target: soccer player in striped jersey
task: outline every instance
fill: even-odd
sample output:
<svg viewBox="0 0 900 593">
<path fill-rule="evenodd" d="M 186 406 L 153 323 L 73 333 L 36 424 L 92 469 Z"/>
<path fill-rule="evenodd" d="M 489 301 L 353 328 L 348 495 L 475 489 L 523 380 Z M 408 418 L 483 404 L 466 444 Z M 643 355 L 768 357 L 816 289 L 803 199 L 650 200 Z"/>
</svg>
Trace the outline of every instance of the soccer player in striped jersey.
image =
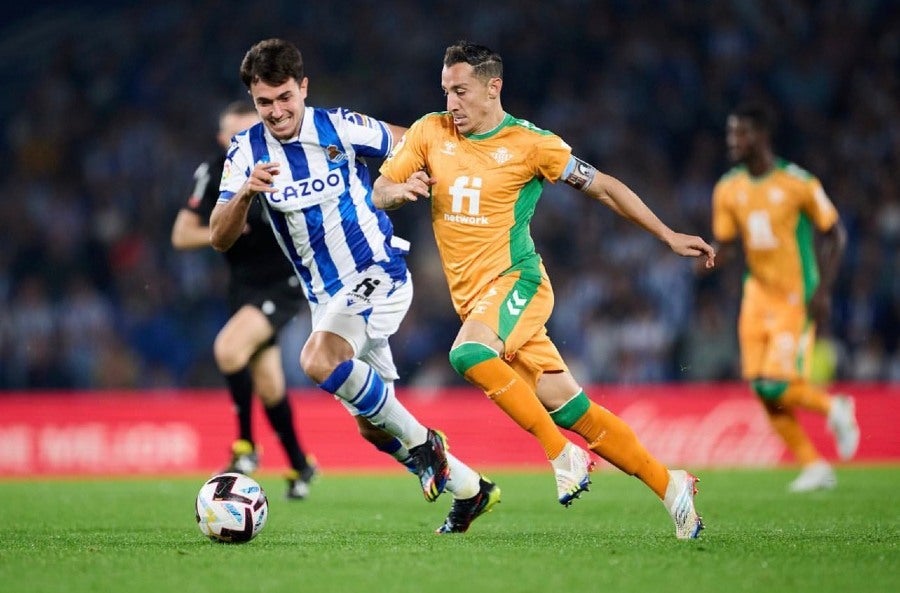
<svg viewBox="0 0 900 593">
<path fill-rule="evenodd" d="M 410 244 L 394 235 L 388 215 L 372 206 L 371 177 L 364 158 L 385 157 L 405 130 L 343 108 L 327 109 L 306 106 L 308 86 L 299 49 L 281 38 L 257 42 L 244 56 L 239 72 L 263 121 L 235 137 L 228 151 L 220 188 L 220 198 L 211 215 L 211 240 L 214 247 L 225 251 L 241 235 L 250 203 L 261 199 L 277 241 L 296 271 L 311 308 L 312 331 L 300 354 L 301 367 L 321 388 L 337 397 L 356 416 L 362 436 L 403 463 L 418 475 L 425 498 L 433 502 L 446 487 L 455 497 L 450 513 L 438 533 L 464 532 L 472 521 L 499 501 L 500 489 L 447 452 L 443 433 L 423 426 L 396 398 L 393 383 L 398 377 L 388 340 L 397 330 L 410 305 L 414 289 L 405 259 Z"/>
<path fill-rule="evenodd" d="M 286 384 L 277 334 L 301 309 L 303 296 L 294 270 L 282 256 L 259 206 L 255 204 L 249 211 L 245 229 L 241 236 L 224 255 L 229 271 L 228 301 L 231 316 L 215 338 L 214 351 L 216 363 L 227 384 L 238 421 L 238 437 L 232 445 L 232 461 L 224 470 L 252 474 L 259 468 L 259 454 L 252 433 L 252 397 L 255 392 L 263 404 L 267 418 L 278 437 L 291 468 L 287 476 L 289 500 L 307 498 L 316 469 L 302 447 L 295 428 L 291 402 L 286 392 Z M 233 136 L 259 121 L 255 108 L 248 100 L 232 102 L 220 113 L 217 140 L 220 150 L 196 169 L 192 194 L 176 218 L 170 237 L 176 249 L 208 248 L 210 244 L 209 216 L 219 197 L 219 186 L 227 149 Z"/>
<path fill-rule="evenodd" d="M 721 244 L 722 261 L 728 261 L 737 251 L 739 238 L 748 271 L 744 283 L 738 330 L 743 375 L 761 401 L 773 428 L 803 468 L 789 488 L 793 493 L 832 488 L 837 484 L 833 469 L 814 446 L 794 414 L 797 409 L 810 410 L 827 418 L 827 424 L 834 435 L 840 459 L 852 459 L 860 442 L 852 397 L 831 395 L 808 379 L 816 323 L 828 320 L 830 296 L 846 240 L 838 213 L 816 176 L 772 153 L 773 116 L 763 105 L 744 104 L 735 109 L 727 118 L 726 139 L 730 159 L 737 165 L 717 182 L 712 197 L 712 223 L 714 239 Z"/>
<path fill-rule="evenodd" d="M 374 185 L 376 206 L 389 209 L 430 196 L 433 228 L 453 303 L 463 323 L 450 352 L 450 363 L 457 372 L 486 393 L 513 420 L 539 440 L 556 474 L 558 501 L 566 506 L 589 485 L 590 455 L 563 436 L 558 426 L 580 433 L 590 449 L 620 469 L 641 479 L 663 502 L 674 522 L 678 539 L 696 538 L 703 526 L 694 506 L 696 478 L 684 470 L 670 470 L 644 448 L 631 428 L 618 417 L 590 399 L 571 374 L 545 329 L 554 303 L 551 284 L 528 230 L 544 181 L 567 183 L 658 237 L 680 256 L 705 257 L 708 266 L 714 263 L 714 250 L 700 238 L 675 232 L 660 221 L 638 196 L 621 182 L 576 157 L 560 137 L 504 112 L 500 97 L 503 80 L 502 58 L 486 47 L 462 41 L 446 49 L 440 81 L 446 97 L 446 111 L 426 115 L 413 124 L 385 163 Z"/>
</svg>

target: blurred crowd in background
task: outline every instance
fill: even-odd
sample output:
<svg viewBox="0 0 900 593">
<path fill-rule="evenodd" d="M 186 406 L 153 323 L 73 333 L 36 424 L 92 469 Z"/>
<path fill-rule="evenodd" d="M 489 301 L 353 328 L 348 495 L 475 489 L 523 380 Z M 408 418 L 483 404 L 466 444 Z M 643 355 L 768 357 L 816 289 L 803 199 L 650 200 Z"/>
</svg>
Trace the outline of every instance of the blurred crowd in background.
<svg viewBox="0 0 900 593">
<path fill-rule="evenodd" d="M 211 342 L 226 318 L 224 261 L 215 251 L 175 252 L 169 241 L 172 222 L 191 191 L 193 170 L 213 149 L 218 113 L 226 103 L 246 95 L 237 75 L 240 59 L 253 42 L 278 35 L 299 44 L 310 80 L 308 105 L 349 107 L 402 126 L 445 105 L 439 82 L 443 49 L 461 37 L 490 46 L 505 58 L 504 105 L 508 112 L 562 135 L 580 156 L 630 185 L 671 227 L 708 238 L 711 186 L 729 168 L 724 149 L 724 120 L 740 99 L 765 99 L 779 110 L 778 153 L 819 176 L 849 229 L 849 244 L 834 295 L 832 323 L 820 329 L 824 374 L 840 380 L 900 380 L 900 9 L 894 0 L 670 1 L 479 1 L 239 2 L 202 0 L 191 2 L 153 2 L 127 7 L 118 2 L 32 3 L 14 10 L 0 29 L 0 71 L 2 78 L 0 155 L 8 166 L 0 178 L 0 371 L 1 389 L 218 387 L 223 384 L 213 362 Z M 658 241 L 567 186 L 547 184 L 531 228 L 556 289 L 556 309 L 548 329 L 580 380 L 596 384 L 737 379 L 739 375 L 735 326 L 743 265 L 738 262 L 700 280 L 690 261 L 677 257 Z M 392 214 L 397 234 L 413 241 L 410 264 L 417 290 L 412 309 L 392 343 L 404 385 L 435 386 L 459 384 L 446 355 L 459 324 L 453 313 L 431 235 L 428 206 L 411 205 Z M 306 310 L 282 337 L 290 384 L 307 385 L 295 361 L 309 328 Z"/>
</svg>

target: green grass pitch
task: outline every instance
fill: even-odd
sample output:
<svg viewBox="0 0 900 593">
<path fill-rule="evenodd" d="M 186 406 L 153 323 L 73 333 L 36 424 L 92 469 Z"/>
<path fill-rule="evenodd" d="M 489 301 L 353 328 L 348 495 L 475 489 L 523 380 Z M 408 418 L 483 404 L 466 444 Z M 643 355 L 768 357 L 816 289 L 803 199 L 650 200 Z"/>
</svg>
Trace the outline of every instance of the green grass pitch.
<svg viewBox="0 0 900 593">
<path fill-rule="evenodd" d="M 193 517 L 193 498 L 206 477 L 90 480 L 8 480 L 0 482 L 4 503 L 0 531 L 0 590 L 10 592 L 239 593 L 260 592 L 325 593 L 458 592 L 462 593 L 651 592 L 900 592 L 900 466 L 849 466 L 839 468 L 837 490 L 803 495 L 789 495 L 784 488 L 794 474 L 792 470 L 702 470 L 698 506 L 708 526 L 698 541 L 676 541 L 669 517 L 655 497 L 635 479 L 608 469 L 596 473 L 591 491 L 567 510 L 556 503 L 552 473 L 499 471 L 489 474 L 502 487 L 502 502 L 464 535 L 438 536 L 432 533 L 449 509 L 449 494 L 430 505 L 420 496 L 415 478 L 405 473 L 368 474 L 322 473 L 307 501 L 284 501 L 282 479 L 269 473 L 258 478 L 270 497 L 270 519 L 264 531 L 250 543 L 238 545 L 211 543 L 200 534 Z"/>
</svg>

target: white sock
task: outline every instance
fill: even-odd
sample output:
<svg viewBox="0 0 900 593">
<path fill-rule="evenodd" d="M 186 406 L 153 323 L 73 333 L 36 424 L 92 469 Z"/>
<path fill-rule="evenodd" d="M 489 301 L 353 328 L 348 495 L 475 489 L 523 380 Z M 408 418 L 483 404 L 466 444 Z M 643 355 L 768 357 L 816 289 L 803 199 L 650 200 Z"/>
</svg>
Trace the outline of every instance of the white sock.
<svg viewBox="0 0 900 593">
<path fill-rule="evenodd" d="M 464 499 L 474 497 L 480 491 L 480 475 L 453 455 L 448 450 L 446 454 L 450 471 L 450 476 L 444 488 L 452 494 L 455 499 Z M 410 471 L 415 474 L 415 468 L 409 465 L 410 461 L 409 450 L 397 440 L 380 449 L 393 457 Z"/>
<path fill-rule="evenodd" d="M 450 471 L 450 477 L 446 484 L 446 489 L 453 494 L 454 499 L 463 499 L 470 498 L 478 494 L 480 487 L 480 475 L 449 452 L 446 453 L 447 458 Z"/>
<path fill-rule="evenodd" d="M 341 398 L 358 410 L 360 414 L 374 424 L 400 440 L 408 449 L 426 442 L 427 430 L 397 399 L 390 384 L 386 385 L 379 375 L 366 363 L 357 359 L 351 359 L 338 365 L 329 377 L 319 387 Z"/>
</svg>

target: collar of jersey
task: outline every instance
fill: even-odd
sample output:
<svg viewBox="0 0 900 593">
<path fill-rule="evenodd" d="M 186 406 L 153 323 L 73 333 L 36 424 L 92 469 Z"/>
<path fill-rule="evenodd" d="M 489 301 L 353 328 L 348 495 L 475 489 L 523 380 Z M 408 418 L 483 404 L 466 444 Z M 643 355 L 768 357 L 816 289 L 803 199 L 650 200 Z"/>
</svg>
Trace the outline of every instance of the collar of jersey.
<svg viewBox="0 0 900 593">
<path fill-rule="evenodd" d="M 514 119 L 509 113 L 505 113 L 503 118 L 497 126 L 491 130 L 480 134 L 474 134 L 465 135 L 466 138 L 473 140 L 479 140 L 488 138 L 496 134 L 503 128 L 512 123 Z"/>
<path fill-rule="evenodd" d="M 772 167 L 765 172 L 759 175 L 754 175 L 751 173 L 746 165 L 741 165 L 751 182 L 755 184 L 760 183 L 764 181 L 780 170 L 783 170 L 789 163 L 784 159 L 778 156 L 774 157 Z"/>
</svg>

